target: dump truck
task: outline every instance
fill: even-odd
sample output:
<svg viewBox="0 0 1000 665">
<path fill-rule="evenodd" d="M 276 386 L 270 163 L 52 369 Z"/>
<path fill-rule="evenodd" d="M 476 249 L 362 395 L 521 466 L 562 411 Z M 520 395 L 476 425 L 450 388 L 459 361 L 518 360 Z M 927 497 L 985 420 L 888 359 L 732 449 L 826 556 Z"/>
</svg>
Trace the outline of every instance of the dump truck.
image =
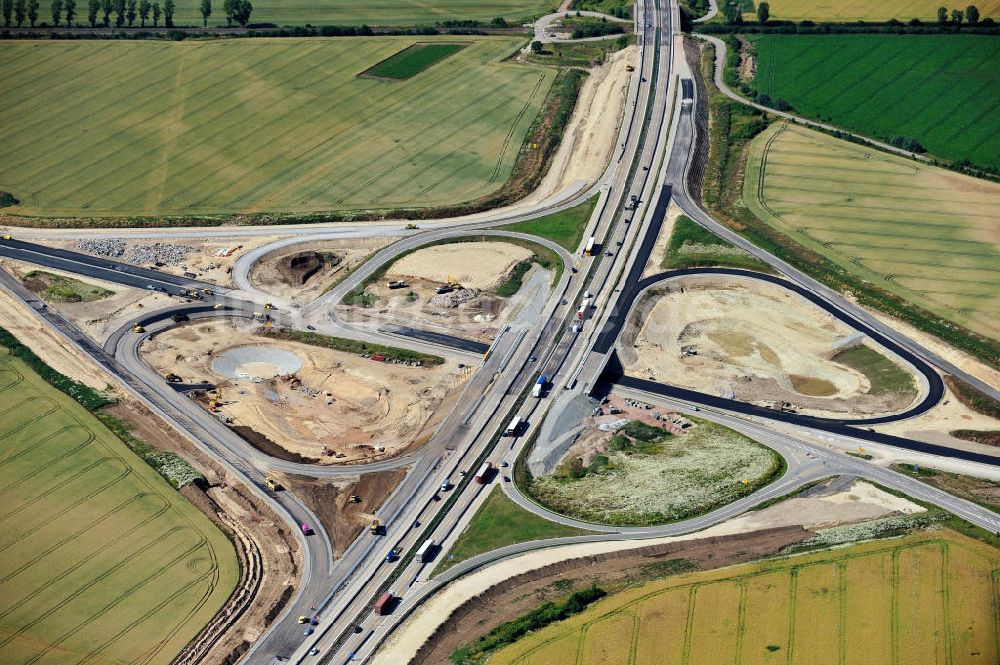
<svg viewBox="0 0 1000 665">
<path fill-rule="evenodd" d="M 352 503 L 360 503 L 360 497 L 356 494 L 351 494 L 349 498 L 349 502 Z"/>
<path fill-rule="evenodd" d="M 265 303 L 264 307 L 266 310 L 270 310 L 274 309 L 274 307 L 272 303 L 268 302 L 266 303 Z"/>
<path fill-rule="evenodd" d="M 138 323 L 136 323 L 133 328 L 133 332 L 136 333 L 141 333 L 145 332 L 145 330 L 143 326 Z"/>
<path fill-rule="evenodd" d="M 545 387 L 547 382 L 545 375 L 541 375 L 535 384 L 532 389 L 532 397 L 537 398 L 541 398 Z"/>
<path fill-rule="evenodd" d="M 443 285 L 445 286 L 440 286 L 435 289 L 436 294 L 442 294 L 449 293 L 454 291 L 454 287 L 449 285 Z"/>
<path fill-rule="evenodd" d="M 282 488 L 281 484 L 271 476 L 265 476 L 265 483 L 268 488 L 273 491 L 280 491 Z"/>
<path fill-rule="evenodd" d="M 313 534 L 313 530 L 309 524 L 307 523 L 302 523 L 301 525 L 301 529 L 303 534 L 308 536 Z"/>
<path fill-rule="evenodd" d="M 479 470 L 474 478 L 475 482 L 480 485 L 485 484 L 491 472 L 493 467 L 491 462 L 488 461 L 483 463 Z"/>
<path fill-rule="evenodd" d="M 374 614 L 382 616 L 390 614 L 393 608 L 395 601 L 395 597 L 389 592 L 385 592 L 378 599 L 374 607 Z"/>
<path fill-rule="evenodd" d="M 407 223 L 405 227 L 406 230 L 414 230 L 419 228 L 419 226 L 415 223 Z"/>
<path fill-rule="evenodd" d="M 379 535 L 381 531 L 381 524 L 378 519 L 374 519 L 371 523 L 369 527 L 370 533 L 374 535 Z"/>
</svg>

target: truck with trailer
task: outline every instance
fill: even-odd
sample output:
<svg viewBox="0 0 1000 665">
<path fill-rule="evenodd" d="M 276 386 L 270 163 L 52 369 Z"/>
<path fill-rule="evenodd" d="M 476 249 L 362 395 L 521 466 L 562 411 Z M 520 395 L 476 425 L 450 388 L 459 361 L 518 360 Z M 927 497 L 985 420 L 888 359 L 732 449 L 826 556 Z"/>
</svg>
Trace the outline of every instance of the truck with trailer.
<svg viewBox="0 0 1000 665">
<path fill-rule="evenodd" d="M 507 436 L 516 436 L 520 430 L 523 420 L 520 416 L 514 416 L 508 425 L 504 433 L 506 437 Z"/>
<path fill-rule="evenodd" d="M 431 539 L 427 539 L 420 547 L 417 551 L 415 556 L 419 563 L 427 563 L 432 559 L 434 551 L 435 545 L 434 541 Z"/>
<path fill-rule="evenodd" d="M 488 461 L 483 463 L 479 470 L 475 476 L 474 479 L 476 483 L 481 485 L 486 483 L 492 471 L 492 463 Z"/>
<path fill-rule="evenodd" d="M 374 612 L 376 615 L 383 616 L 390 614 L 395 603 L 395 597 L 388 591 L 382 594 L 376 602 L 374 608 Z"/>
<path fill-rule="evenodd" d="M 588 256 L 592 256 L 594 254 L 596 243 L 596 236 L 590 236 L 585 247 L 584 251 L 584 255 Z"/>
<path fill-rule="evenodd" d="M 587 304 L 581 304 L 581 305 L 577 312 L 576 317 L 578 320 L 583 321 L 586 317 L 588 306 Z"/>
<path fill-rule="evenodd" d="M 545 375 L 541 375 L 538 380 L 535 384 L 532 389 L 532 397 L 537 398 L 541 398 L 547 382 Z"/>
</svg>

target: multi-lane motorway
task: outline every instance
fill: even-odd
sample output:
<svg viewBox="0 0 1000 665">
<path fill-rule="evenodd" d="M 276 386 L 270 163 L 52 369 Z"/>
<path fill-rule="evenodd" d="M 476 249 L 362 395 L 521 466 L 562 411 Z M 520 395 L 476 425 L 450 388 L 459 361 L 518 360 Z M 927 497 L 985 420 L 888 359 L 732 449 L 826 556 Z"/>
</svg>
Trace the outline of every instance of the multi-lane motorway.
<svg viewBox="0 0 1000 665">
<path fill-rule="evenodd" d="M 215 291 L 202 302 L 187 302 L 143 317 L 144 334 L 124 327 L 99 346 L 0 270 L 0 286 L 31 303 L 40 317 L 93 359 L 156 412 L 247 483 L 258 496 L 288 521 L 302 548 L 305 563 L 301 583 L 285 614 L 252 646 L 246 662 L 340 662 L 369 659 L 407 613 L 447 581 L 497 559 L 545 545 L 525 542 L 460 563 L 438 579 L 428 580 L 429 568 L 409 556 L 425 539 L 449 543 L 471 517 L 485 487 L 470 482 L 471 474 L 483 460 L 512 462 L 519 457 L 549 410 L 596 385 L 636 296 L 653 282 L 639 280 L 662 221 L 666 200 L 673 199 L 689 217 L 770 264 L 792 287 L 886 346 L 922 373 L 925 389 L 921 407 L 933 406 L 941 396 L 939 371 L 954 374 L 989 393 L 997 392 L 885 325 L 844 298 L 718 224 L 690 198 L 685 184 L 696 133 L 690 107 L 696 101 L 685 61 L 674 54 L 679 27 L 676 2 L 658 4 L 645 0 L 636 3 L 636 31 L 642 57 L 628 88 L 628 105 L 619 134 L 620 148 L 594 187 L 571 189 L 543 204 L 438 222 L 422 222 L 424 229 L 408 233 L 399 223 L 283 228 L 291 237 L 250 252 L 236 261 L 233 290 L 17 240 L 0 242 L 0 255 L 143 289 L 149 288 L 173 295 L 194 289 Z M 339 320 L 334 305 L 372 273 L 401 253 L 431 242 L 470 233 L 504 233 L 486 229 L 574 206 L 596 193 L 601 197 L 585 235 L 599 238 L 606 253 L 579 258 L 537 237 L 577 270 L 566 270 L 550 290 L 539 318 L 500 335 L 488 359 L 465 385 L 463 398 L 426 445 L 406 457 L 347 468 L 305 465 L 279 461 L 255 450 L 209 413 L 197 408 L 143 363 L 138 350 L 145 336 L 173 325 L 171 314 L 181 311 L 190 317 L 247 316 L 269 295 L 258 290 L 248 276 L 255 261 L 280 247 L 334 237 L 391 235 L 403 238 L 378 252 L 337 287 L 312 303 L 279 303 L 281 325 L 314 327 L 324 333 L 368 339 L 444 354 L 453 360 L 470 358 L 470 349 L 442 337 L 391 334 Z M 705 416 L 759 439 L 785 456 L 789 469 L 781 479 L 750 496 L 702 517 L 653 529 L 586 528 L 605 532 L 587 539 L 639 538 L 691 532 L 740 513 L 753 504 L 820 477 L 839 474 L 867 477 L 943 507 L 979 525 L 1000 531 L 997 515 L 908 478 L 795 437 L 772 425 L 769 413 L 749 413 L 734 404 L 689 391 L 678 401 L 675 394 L 656 385 L 628 384 L 619 389 L 681 410 L 700 403 Z M 410 472 L 378 512 L 387 529 L 383 535 L 362 534 L 335 563 L 328 535 L 322 529 L 305 538 L 296 527 L 299 522 L 320 523 L 291 492 L 269 492 L 262 482 L 267 471 L 333 476 L 403 467 Z M 575 308 L 584 292 L 590 290 L 596 313 L 580 332 L 571 329 Z M 370 610 L 374 597 L 389 588 L 401 601 L 391 617 L 374 617 Z M 550 513 L 519 494 L 515 484 L 496 480 L 522 506 L 558 522 L 574 522 Z M 544 400 L 526 399 L 527 389 L 541 372 L 558 388 Z M 530 424 L 520 437 L 500 438 L 498 434 L 514 413 Z M 306 638 L 294 617 L 317 612 L 321 620 L 314 634 Z M 837 436 L 862 440 L 874 433 L 839 422 Z M 229 235 L 271 235 L 272 229 L 210 230 Z M 185 231 L 122 231 L 123 236 L 191 234 Z M 385 562 L 387 552 L 398 546 L 408 553 L 397 563 Z M 971 462 L 998 466 L 998 458 L 980 455 Z M 459 484 L 448 493 L 438 491 L 445 478 Z M 633 194 L 640 203 L 635 210 L 625 209 Z M 948 455 L 948 449 L 924 448 L 920 451 Z M 792 420 L 797 426 L 816 427 L 816 422 Z M 45 231 L 32 231 L 30 236 L 44 241 Z"/>
</svg>

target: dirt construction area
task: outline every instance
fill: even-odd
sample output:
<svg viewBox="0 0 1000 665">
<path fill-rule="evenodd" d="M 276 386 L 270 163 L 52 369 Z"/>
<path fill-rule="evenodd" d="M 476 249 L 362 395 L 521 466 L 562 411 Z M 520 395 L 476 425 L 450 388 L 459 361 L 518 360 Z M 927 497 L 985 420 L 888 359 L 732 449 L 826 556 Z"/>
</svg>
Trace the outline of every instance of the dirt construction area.
<svg viewBox="0 0 1000 665">
<path fill-rule="evenodd" d="M 366 307 L 354 309 L 364 316 L 399 325 L 418 325 L 422 328 L 484 341 L 492 340 L 501 324 L 509 322 L 532 310 L 531 303 L 543 302 L 551 281 L 551 273 L 534 263 L 526 270 L 518 269 L 521 287 L 508 298 L 497 294 L 514 275 L 515 267 L 534 256 L 533 251 L 521 245 L 499 241 L 469 241 L 428 246 L 410 253 L 389 266 L 383 277 L 365 289 Z"/>
<path fill-rule="evenodd" d="M 467 374 L 453 367 L 408 366 L 362 358 L 353 354 L 291 342 L 258 337 L 253 326 L 224 322 L 180 326 L 158 334 L 143 344 L 141 351 L 146 362 L 169 380 L 191 383 L 207 382 L 220 392 L 208 391 L 198 401 L 206 408 L 213 409 L 257 448 L 288 460 L 327 463 L 348 463 L 384 459 L 410 450 L 425 442 L 458 397 Z"/>
<path fill-rule="evenodd" d="M 898 412 L 912 404 L 920 394 L 912 375 L 849 327 L 796 294 L 775 285 L 748 279 L 715 276 L 684 278 L 645 294 L 623 333 L 620 350 L 626 374 L 775 408 L 817 415 L 846 414 L 860 416 Z"/>
<path fill-rule="evenodd" d="M 250 274 L 251 281 L 259 288 L 281 298 L 294 299 L 300 302 L 312 301 L 354 268 L 365 261 L 372 253 L 396 240 L 396 237 L 372 237 L 323 241 L 294 245 L 272 252 L 256 262 Z"/>
</svg>

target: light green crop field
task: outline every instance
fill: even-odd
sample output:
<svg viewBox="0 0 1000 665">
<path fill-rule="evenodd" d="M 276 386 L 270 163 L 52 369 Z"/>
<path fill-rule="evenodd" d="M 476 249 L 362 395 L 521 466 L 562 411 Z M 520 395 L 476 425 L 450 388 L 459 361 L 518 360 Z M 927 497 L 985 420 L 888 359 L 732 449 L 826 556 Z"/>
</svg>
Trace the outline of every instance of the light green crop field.
<svg viewBox="0 0 1000 665">
<path fill-rule="evenodd" d="M 433 0 L 429 2 L 386 0 L 367 2 L 360 0 L 255 0 L 251 20 L 253 24 L 270 23 L 281 25 L 362 25 L 385 26 L 432 25 L 438 22 L 453 20 L 478 20 L 488 22 L 496 16 L 515 21 L 549 13 L 558 6 L 557 0 Z M 177 0 L 175 23 L 179 25 L 203 25 L 199 9 L 201 0 Z M 226 22 L 221 0 L 215 0 L 208 26 L 225 26 Z"/>
<path fill-rule="evenodd" d="M 224 534 L 72 399 L 47 384 L 24 363 L 4 353 L 0 354 L 0 589 L 0 653 L 5 664 L 54 664 L 74 662 L 168 664 L 222 606 L 235 586 L 239 573 L 234 551 Z"/>
<path fill-rule="evenodd" d="M 375 64 L 425 38 L 375 37 L 326 39 L 261 39 L 206 42 L 0 42 L 4 102 L 0 107 L 0 190 L 13 193 L 23 203 L 4 212 L 57 216 L 191 215 L 270 211 L 285 212 L 436 206 L 463 202 L 500 189 L 507 180 L 528 129 L 544 101 L 555 72 L 549 68 L 500 62 L 522 42 L 509 37 L 463 38 L 470 45 L 403 82 L 357 77 Z"/>
<path fill-rule="evenodd" d="M 751 211 L 763 221 L 854 274 L 929 311 L 989 337 L 1000 340 L 1000 185 L 917 163 L 801 127 L 776 123 L 751 142 L 742 196 Z"/>
<path fill-rule="evenodd" d="M 967 159 L 978 165 L 1000 168 L 1000 127 L 996 121 L 1000 110 L 1000 72 L 995 64 L 1000 60 L 1000 39 L 990 35 L 907 35 L 871 34 L 788 35 L 769 34 L 749 37 L 756 52 L 756 73 L 753 84 L 757 91 L 788 102 L 797 113 L 887 142 L 900 137 L 915 138 L 931 155 L 957 162 Z"/>
<path fill-rule="evenodd" d="M 947 5 L 950 14 L 952 7 L 964 10 L 969 3 L 943 3 L 939 0 L 769 0 L 770 18 L 777 20 L 839 22 L 870 21 L 886 21 L 894 18 L 904 22 L 914 18 L 927 22 L 936 22 L 937 10 L 941 5 Z M 981 0 L 973 3 L 980 10 L 981 18 L 991 17 L 1000 19 L 1000 0 Z M 756 20 L 755 14 L 747 13 L 747 20 Z"/>
<path fill-rule="evenodd" d="M 489 658 L 491 665 L 692 665 L 734 663 L 742 665 L 831 664 L 897 665 L 904 663 L 969 665 L 999 661 L 1000 615 L 998 604 L 1000 558 L 995 548 L 948 530 L 914 534 L 900 539 L 869 542 L 833 550 L 669 577 L 618 593 L 597 602 L 578 615 L 535 631 Z"/>
</svg>

